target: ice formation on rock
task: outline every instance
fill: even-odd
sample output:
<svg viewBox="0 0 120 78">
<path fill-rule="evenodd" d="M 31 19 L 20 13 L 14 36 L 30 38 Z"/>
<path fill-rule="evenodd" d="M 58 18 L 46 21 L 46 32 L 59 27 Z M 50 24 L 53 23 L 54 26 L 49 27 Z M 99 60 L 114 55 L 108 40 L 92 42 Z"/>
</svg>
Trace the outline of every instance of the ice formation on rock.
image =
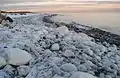
<svg viewBox="0 0 120 78">
<path fill-rule="evenodd" d="M 10 28 L 8 27 L 0 27 L 0 57 L 2 57 L 2 61 L 1 59 L 0 62 L 2 67 L 0 70 L 0 75 L 2 78 L 6 77 L 7 78 L 97 78 L 95 77 L 102 78 L 100 77 L 107 78 L 119 78 L 120 76 L 120 50 L 118 46 L 114 45 L 112 45 L 106 42 L 102 43 L 100 42 L 96 42 L 95 39 L 85 34 L 87 32 L 78 32 L 71 30 L 76 28 L 73 27 L 80 26 L 78 27 L 85 30 L 89 30 L 89 27 L 82 26 L 79 24 L 74 23 L 71 21 L 68 22 L 57 18 L 58 17 L 54 15 L 42 14 L 33 14 L 35 15 L 30 15 L 14 17 L 14 21 Z"/>
<path fill-rule="evenodd" d="M 32 58 L 31 54 L 30 54 L 27 52 L 23 50 L 21 50 L 17 48 L 11 48 L 7 50 L 8 59 L 8 63 L 14 65 L 22 65 L 28 63 Z"/>
</svg>

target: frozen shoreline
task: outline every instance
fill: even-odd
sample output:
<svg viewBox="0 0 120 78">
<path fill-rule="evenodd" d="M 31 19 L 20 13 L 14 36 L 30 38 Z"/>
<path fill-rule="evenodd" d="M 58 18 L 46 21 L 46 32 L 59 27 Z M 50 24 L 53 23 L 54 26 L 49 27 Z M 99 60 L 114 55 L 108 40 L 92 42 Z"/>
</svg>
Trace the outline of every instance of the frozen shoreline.
<svg viewBox="0 0 120 78">
<path fill-rule="evenodd" d="M 45 22 L 57 25 L 59 27 L 61 25 L 66 25 L 64 26 L 68 27 L 68 29 L 72 30 L 78 33 L 81 32 L 86 34 L 91 37 L 95 38 L 96 41 L 100 42 L 104 43 L 102 42 L 107 42 L 111 44 L 117 44 L 115 45 L 120 46 L 120 35 L 114 34 L 111 32 L 106 31 L 98 28 L 96 28 L 89 26 L 77 23 L 71 20 L 66 19 L 68 20 L 62 18 L 62 19 L 59 18 L 61 17 L 56 15 L 52 14 L 54 15 L 44 17 L 43 20 Z"/>
<path fill-rule="evenodd" d="M 13 24 L 8 27 L 0 27 L 0 60 L 1 58 L 0 65 L 0 77 L 3 78 L 119 78 L 120 76 L 120 57 L 119 40 L 119 36 L 114 34 L 90 27 L 78 24 L 74 22 L 68 21 L 61 19 L 57 19 L 53 17 L 56 17 L 60 15 L 54 14 L 49 14 L 51 15 L 43 14 L 38 14 L 36 15 L 21 17 L 14 18 L 14 20 Z M 111 39 L 111 41 L 108 40 L 109 36 Z M 86 32 L 90 32 L 90 34 L 88 33 Z"/>
</svg>

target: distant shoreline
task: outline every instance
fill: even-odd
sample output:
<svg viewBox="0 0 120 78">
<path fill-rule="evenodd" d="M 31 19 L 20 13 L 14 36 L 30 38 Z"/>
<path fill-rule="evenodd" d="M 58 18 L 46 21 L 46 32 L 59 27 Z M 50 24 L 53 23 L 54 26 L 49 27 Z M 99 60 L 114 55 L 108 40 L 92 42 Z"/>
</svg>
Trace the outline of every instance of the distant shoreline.
<svg viewBox="0 0 120 78">
<path fill-rule="evenodd" d="M 105 13 L 110 12 L 111 13 L 118 12 L 119 14 L 120 10 L 120 9 L 115 11 L 109 10 L 107 11 L 103 10 L 99 11 L 97 10 L 91 11 L 93 10 L 89 11 L 79 11 L 80 12 L 74 11 L 62 11 L 64 12 L 60 11 L 2 11 L 2 13 L 85 13 L 83 12 L 87 13 L 88 12 L 88 13 L 101 12 Z"/>
<path fill-rule="evenodd" d="M 0 13 L 33 13 L 35 12 L 29 11 L 25 10 L 27 11 L 3 11 Z"/>
</svg>

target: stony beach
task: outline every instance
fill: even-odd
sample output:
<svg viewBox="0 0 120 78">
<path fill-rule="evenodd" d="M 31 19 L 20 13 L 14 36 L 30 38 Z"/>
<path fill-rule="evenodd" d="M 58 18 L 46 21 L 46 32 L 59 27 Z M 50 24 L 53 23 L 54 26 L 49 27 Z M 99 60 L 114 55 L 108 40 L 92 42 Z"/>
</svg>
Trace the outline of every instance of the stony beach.
<svg viewBox="0 0 120 78">
<path fill-rule="evenodd" d="M 71 20 L 72 21 L 67 21 L 63 19 L 59 19 L 60 15 L 56 14 L 33 14 L 29 15 L 17 16 L 13 17 L 14 21 L 12 25 L 2 27 L 1 25 L 0 30 L 0 78 L 120 78 L 120 36 L 112 33 L 101 30 L 102 29 L 95 28 L 77 23 Z"/>
</svg>

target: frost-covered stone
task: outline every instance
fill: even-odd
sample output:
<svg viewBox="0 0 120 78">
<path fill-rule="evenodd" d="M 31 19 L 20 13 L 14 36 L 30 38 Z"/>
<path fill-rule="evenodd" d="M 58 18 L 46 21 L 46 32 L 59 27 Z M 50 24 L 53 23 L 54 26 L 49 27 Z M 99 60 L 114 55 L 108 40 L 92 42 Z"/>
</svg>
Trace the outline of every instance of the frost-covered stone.
<svg viewBox="0 0 120 78">
<path fill-rule="evenodd" d="M 77 71 L 77 68 L 74 64 L 68 63 L 64 64 L 61 66 L 62 71 L 63 70 L 69 72 Z"/>
<path fill-rule="evenodd" d="M 62 73 L 62 72 L 58 66 L 56 65 L 54 65 L 53 68 L 54 73 L 55 73 L 59 75 L 63 74 Z"/>
<path fill-rule="evenodd" d="M 73 40 L 78 40 L 82 39 L 80 35 L 76 33 L 74 33 L 72 37 Z"/>
<path fill-rule="evenodd" d="M 8 74 L 13 75 L 15 74 L 13 73 L 17 73 L 16 69 L 10 65 L 6 65 L 4 68 L 4 69 Z"/>
<path fill-rule="evenodd" d="M 81 71 L 87 71 L 87 67 L 83 64 L 82 64 L 78 66 L 78 69 Z"/>
<path fill-rule="evenodd" d="M 91 61 L 87 60 L 85 63 L 85 64 L 90 66 L 94 66 L 94 65 Z"/>
<path fill-rule="evenodd" d="M 51 50 L 59 50 L 60 48 L 59 44 L 57 43 L 56 43 L 52 45 Z"/>
<path fill-rule="evenodd" d="M 32 58 L 31 54 L 30 54 L 27 52 L 23 50 L 16 48 L 11 48 L 7 50 L 8 59 L 8 63 L 14 65 L 20 65 L 28 63 Z"/>
<path fill-rule="evenodd" d="M 0 78 L 10 78 L 10 76 L 5 72 L 7 71 L 1 70 L 0 71 Z"/>
<path fill-rule="evenodd" d="M 40 52 L 40 53 L 44 53 L 45 56 L 53 56 L 53 54 L 51 50 L 47 49 L 45 50 Z"/>
<path fill-rule="evenodd" d="M 11 39 L 12 39 L 13 36 L 11 32 L 7 31 L 0 31 L 0 43 L 4 43 Z"/>
<path fill-rule="evenodd" d="M 58 75 L 55 75 L 51 78 L 65 78 Z"/>
<path fill-rule="evenodd" d="M 1 76 L 0 76 L 0 78 L 5 78 Z"/>
<path fill-rule="evenodd" d="M 109 75 L 105 75 L 105 78 L 113 78 Z"/>
<path fill-rule="evenodd" d="M 70 50 L 66 50 L 64 54 L 64 56 L 69 57 L 76 56 L 73 54 L 75 53 Z"/>
<path fill-rule="evenodd" d="M 6 65 L 7 64 L 5 59 L 2 57 L 0 57 L 0 68 Z"/>
<path fill-rule="evenodd" d="M 100 73 L 100 76 L 98 77 L 103 78 L 105 77 L 104 73 Z"/>
<path fill-rule="evenodd" d="M 44 52 L 46 56 L 52 56 L 53 55 L 52 51 L 51 51 L 48 49 L 47 48 Z"/>
<path fill-rule="evenodd" d="M 95 55 L 97 56 L 94 57 L 98 60 L 101 60 L 100 56 Z"/>
<path fill-rule="evenodd" d="M 51 60 L 53 64 L 58 64 L 63 61 L 63 58 L 55 57 L 51 57 Z"/>
<path fill-rule="evenodd" d="M 88 73 L 82 72 L 73 72 L 71 77 L 69 78 L 98 78 Z"/>
<path fill-rule="evenodd" d="M 86 49 L 86 53 L 92 56 L 94 54 L 93 51 L 89 48 L 91 47 L 87 48 Z"/>
<path fill-rule="evenodd" d="M 62 35 L 64 35 L 68 33 L 69 33 L 69 31 L 67 27 L 63 26 L 62 26 L 58 28 L 57 27 L 56 32 L 58 32 Z"/>
<path fill-rule="evenodd" d="M 21 76 L 25 76 L 30 72 L 30 68 L 31 67 L 22 65 L 17 68 L 19 76 L 20 75 Z"/>
<path fill-rule="evenodd" d="M 89 41 L 93 39 L 86 34 L 84 33 L 79 33 L 79 36 L 86 41 Z"/>
<path fill-rule="evenodd" d="M 27 16 L 21 18 L 21 15 L 16 18 L 13 18 L 14 20 L 13 24 L 11 24 L 11 28 L 5 27 L 0 27 L 0 57 L 4 57 L 8 62 L 9 64 L 9 58 L 7 60 L 7 57 L 5 53 L 6 48 L 10 49 L 11 48 L 19 48 L 19 51 L 22 51 L 18 53 L 18 51 L 14 53 L 12 50 L 12 57 L 14 54 L 13 60 L 19 60 L 13 62 L 15 63 L 11 65 L 6 65 L 3 69 L 12 77 L 5 77 L 8 78 L 23 78 L 26 76 L 26 78 L 50 78 L 54 77 L 61 78 L 70 78 L 70 76 L 73 78 L 79 78 L 82 76 L 78 71 L 77 77 L 76 76 L 75 74 L 73 77 L 73 71 L 77 70 L 83 72 L 88 72 L 82 78 L 87 77 L 88 73 L 94 75 L 104 77 L 105 74 L 105 78 L 120 78 L 119 76 L 120 72 L 119 73 L 120 63 L 120 49 L 116 45 L 112 45 L 108 43 L 103 43 L 94 41 L 97 40 L 92 38 L 87 35 L 87 34 L 81 32 L 76 28 L 82 29 L 80 31 L 87 30 L 89 30 L 89 26 L 86 30 L 86 26 L 82 26 L 78 24 L 71 21 L 68 24 L 66 20 L 60 19 L 63 22 L 57 21 L 56 23 L 56 20 L 60 20 L 58 18 L 54 20 L 51 20 L 55 18 L 53 17 L 59 17 L 51 14 L 50 15 L 46 14 L 36 14 L 32 16 L 28 14 Z M 32 54 L 33 56 L 33 60 L 31 61 L 30 62 L 28 66 L 33 68 L 27 76 L 23 73 L 27 70 L 25 69 L 20 67 L 14 68 L 14 64 L 15 65 L 17 64 L 21 66 L 20 60 L 22 60 L 22 63 L 23 64 L 25 64 L 25 61 L 23 62 L 23 60 L 27 60 L 26 59 L 26 51 Z M 46 18 L 47 22 L 53 22 L 48 26 L 44 25 L 46 24 L 45 20 L 43 23 L 44 16 L 49 18 Z M 7 51 L 7 53 L 8 57 L 11 52 Z M 68 63 L 73 65 L 66 65 L 65 67 L 65 63 Z M 58 25 L 58 28 L 55 28 L 55 25 Z M 23 52 L 23 50 L 25 50 L 25 55 Z M 3 75 L 0 74 L 1 77 L 3 78 Z M 92 31 L 91 28 L 93 27 L 90 27 L 90 31 Z M 89 34 L 94 35 L 92 32 Z M 57 46 L 53 46 L 55 44 L 57 44 Z M 55 47 L 52 50 L 52 46 Z M 24 54 L 22 56 L 21 58 L 21 54 Z M 103 75 L 104 71 L 106 73 Z M 22 72 L 22 70 L 25 70 L 25 71 Z M 74 31 L 78 31 L 77 33 Z M 74 56 L 76 57 L 71 57 Z M 62 68 L 63 65 L 63 70 Z"/>
</svg>

